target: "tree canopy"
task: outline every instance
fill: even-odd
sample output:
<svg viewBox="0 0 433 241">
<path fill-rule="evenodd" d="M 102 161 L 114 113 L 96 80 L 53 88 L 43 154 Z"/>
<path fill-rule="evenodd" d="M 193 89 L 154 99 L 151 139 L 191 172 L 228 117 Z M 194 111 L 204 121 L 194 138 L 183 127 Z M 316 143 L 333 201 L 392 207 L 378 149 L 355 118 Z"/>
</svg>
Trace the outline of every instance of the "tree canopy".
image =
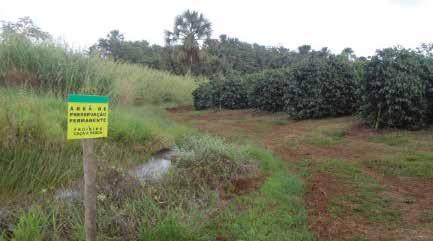
<svg viewBox="0 0 433 241">
<path fill-rule="evenodd" d="M 40 27 L 36 26 L 33 21 L 30 17 L 24 17 L 20 18 L 16 22 L 1 21 L 2 26 L 1 30 L 1 34 L 2 40 L 12 36 L 20 36 L 33 41 L 42 41 L 49 40 L 52 38 L 50 34 L 46 32 L 41 30 Z"/>
<path fill-rule="evenodd" d="M 179 54 L 179 57 L 183 63 L 187 66 L 187 73 L 191 73 L 192 66 L 200 61 L 199 51 L 200 51 L 200 42 L 210 38 L 211 37 L 212 29 L 210 21 L 204 17 L 204 15 L 195 11 L 186 10 L 183 14 L 176 16 L 173 31 L 165 31 L 167 45 L 171 46 L 174 45 L 179 45 L 181 46 Z"/>
</svg>

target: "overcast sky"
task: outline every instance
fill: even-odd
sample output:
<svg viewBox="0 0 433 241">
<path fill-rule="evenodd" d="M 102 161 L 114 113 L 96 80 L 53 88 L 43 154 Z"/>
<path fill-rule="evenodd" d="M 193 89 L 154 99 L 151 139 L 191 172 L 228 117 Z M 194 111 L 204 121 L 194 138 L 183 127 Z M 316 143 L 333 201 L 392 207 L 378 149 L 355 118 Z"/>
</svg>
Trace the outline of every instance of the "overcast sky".
<svg viewBox="0 0 433 241">
<path fill-rule="evenodd" d="M 226 34 L 244 41 L 257 43 L 269 46 L 282 46 L 293 49 L 303 44 L 310 44 L 315 50 L 325 46 L 338 53 L 345 47 L 352 47 L 357 55 L 370 56 L 379 48 L 401 45 L 405 47 L 415 47 L 424 42 L 433 42 L 433 1 L 425 0 L 270 0 L 147 0 L 68 0 L 0 0 L 0 20 L 13 21 L 20 17 L 29 16 L 45 31 L 77 48 L 85 48 L 96 42 L 98 38 L 103 37 L 112 29 L 119 29 L 125 36 L 127 40 L 146 40 L 151 43 L 164 44 L 164 29 L 172 29 L 175 16 L 187 9 L 196 10 L 203 13 L 213 24 L 213 37 L 217 38 L 220 34 Z"/>
</svg>

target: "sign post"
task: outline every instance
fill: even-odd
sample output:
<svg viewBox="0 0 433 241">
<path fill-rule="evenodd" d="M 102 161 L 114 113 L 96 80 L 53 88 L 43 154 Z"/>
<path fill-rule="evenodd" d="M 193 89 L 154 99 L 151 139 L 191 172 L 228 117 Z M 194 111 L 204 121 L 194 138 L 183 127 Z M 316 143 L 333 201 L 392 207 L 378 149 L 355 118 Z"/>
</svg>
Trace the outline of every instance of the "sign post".
<svg viewBox="0 0 433 241">
<path fill-rule="evenodd" d="M 96 241 L 96 170 L 97 170 L 95 157 L 93 151 L 94 142 L 93 138 L 102 138 L 108 136 L 108 97 L 104 96 L 74 95 L 68 95 L 68 117 L 67 138 L 68 140 L 81 139 L 83 154 L 84 182 L 85 232 L 86 241 Z"/>
</svg>

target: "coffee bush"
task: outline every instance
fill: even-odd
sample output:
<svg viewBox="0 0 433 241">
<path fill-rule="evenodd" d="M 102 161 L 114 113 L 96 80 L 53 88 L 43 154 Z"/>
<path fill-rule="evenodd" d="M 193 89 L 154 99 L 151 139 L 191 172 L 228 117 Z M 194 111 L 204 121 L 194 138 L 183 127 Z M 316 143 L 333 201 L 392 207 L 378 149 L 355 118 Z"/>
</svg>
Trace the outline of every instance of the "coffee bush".
<svg viewBox="0 0 433 241">
<path fill-rule="evenodd" d="M 221 97 L 219 105 L 224 108 L 231 109 L 243 109 L 249 107 L 248 102 L 248 87 L 245 81 L 242 80 L 240 76 L 236 75 L 237 76 L 231 76 L 227 77 L 219 81 L 222 81 L 221 93 Z"/>
<path fill-rule="evenodd" d="M 211 108 L 243 109 L 249 107 L 248 100 L 248 92 L 250 87 L 247 82 L 242 79 L 239 75 L 229 74 L 226 76 L 217 76 L 213 77 L 206 83 L 202 83 L 193 93 L 193 98 L 195 109 L 200 110 Z"/>
<path fill-rule="evenodd" d="M 365 76 L 362 86 L 362 90 L 363 96 L 361 108 L 361 116 L 368 125 L 377 128 L 385 128 L 389 127 L 394 128 L 417 129 L 425 126 L 431 122 L 432 104 L 432 75 L 431 66 L 427 63 L 428 59 L 423 55 L 411 50 L 396 48 L 390 48 L 379 50 L 367 65 L 365 71 Z"/>
<path fill-rule="evenodd" d="M 194 90 L 192 94 L 193 96 L 193 100 L 194 106 L 196 110 L 202 110 L 207 109 L 212 107 L 212 102 L 210 90 L 210 84 L 206 82 L 207 83 L 201 83 L 198 87 L 198 88 Z"/>
<path fill-rule="evenodd" d="M 277 69 L 275 70 L 267 70 L 263 72 L 255 74 L 249 76 L 249 79 L 254 83 L 252 88 L 249 94 L 249 100 L 250 106 L 254 107 L 260 110 L 273 112 L 284 111 L 284 94 L 287 88 L 287 83 L 290 78 L 290 71 L 283 69 Z"/>
<path fill-rule="evenodd" d="M 327 57 L 311 57 L 303 61 L 293 68 L 293 76 L 288 84 L 284 97 L 286 110 L 291 118 L 298 119 L 332 117 L 352 114 L 356 108 L 356 95 L 357 83 L 354 70 L 350 62 L 333 56 Z"/>
</svg>

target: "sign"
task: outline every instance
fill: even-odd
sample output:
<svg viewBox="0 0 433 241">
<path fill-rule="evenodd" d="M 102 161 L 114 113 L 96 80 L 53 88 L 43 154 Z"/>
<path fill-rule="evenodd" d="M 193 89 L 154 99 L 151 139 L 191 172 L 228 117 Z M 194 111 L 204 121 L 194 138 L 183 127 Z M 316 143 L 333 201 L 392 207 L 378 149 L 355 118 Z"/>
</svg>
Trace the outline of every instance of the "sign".
<svg viewBox="0 0 433 241">
<path fill-rule="evenodd" d="M 68 95 L 68 112 L 67 135 L 67 139 L 71 140 L 76 139 L 81 139 L 83 151 L 84 186 L 84 199 L 85 217 L 84 221 L 85 229 L 85 241 L 96 241 L 96 168 L 96 159 L 93 150 L 94 142 L 93 138 L 98 138 L 107 137 L 108 133 L 108 97 L 104 96 L 78 95 Z"/>
<path fill-rule="evenodd" d="M 67 140 L 76 139 L 102 138 L 108 136 L 108 104 L 109 98 L 106 96 L 78 95 L 68 95 L 68 113 L 67 136 Z"/>
</svg>

